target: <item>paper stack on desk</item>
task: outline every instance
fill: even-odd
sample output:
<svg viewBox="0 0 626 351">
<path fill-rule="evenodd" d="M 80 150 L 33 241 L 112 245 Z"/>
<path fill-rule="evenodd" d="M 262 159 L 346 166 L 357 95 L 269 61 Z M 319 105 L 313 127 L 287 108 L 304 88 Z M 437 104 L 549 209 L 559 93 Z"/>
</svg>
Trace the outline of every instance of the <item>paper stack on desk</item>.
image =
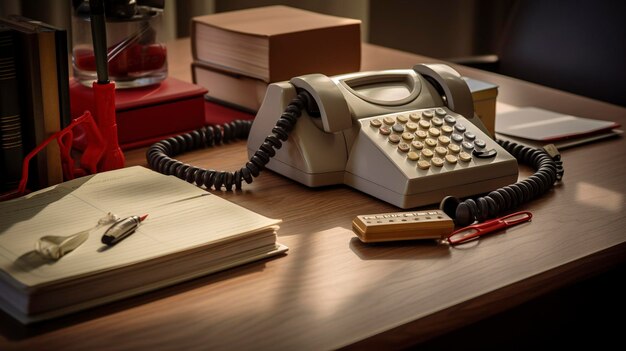
<svg viewBox="0 0 626 351">
<path fill-rule="evenodd" d="M 501 104 L 507 111 L 498 112 L 495 127 L 498 139 L 507 140 L 533 147 L 541 147 L 547 144 L 553 144 L 562 149 L 603 139 L 619 136 L 624 133 L 616 129 L 621 126 L 617 123 L 605 120 L 584 118 L 555 112 L 533 107 L 516 108 L 512 106 Z"/>
<path fill-rule="evenodd" d="M 284 252 L 287 248 L 275 242 L 279 220 L 268 218 L 236 205 L 172 176 L 165 176 L 141 167 L 131 167 L 76 179 L 15 200 L 0 203 L 0 307 L 23 323 L 50 318 L 141 293 Z M 36 241 L 44 235 L 71 235 L 94 227 L 109 212 L 124 217 L 146 213 L 150 215 L 139 227 L 136 232 L 111 248 L 102 244 L 101 239 L 106 227 L 92 230 L 86 242 L 57 261 L 45 259 L 34 250 Z"/>
</svg>

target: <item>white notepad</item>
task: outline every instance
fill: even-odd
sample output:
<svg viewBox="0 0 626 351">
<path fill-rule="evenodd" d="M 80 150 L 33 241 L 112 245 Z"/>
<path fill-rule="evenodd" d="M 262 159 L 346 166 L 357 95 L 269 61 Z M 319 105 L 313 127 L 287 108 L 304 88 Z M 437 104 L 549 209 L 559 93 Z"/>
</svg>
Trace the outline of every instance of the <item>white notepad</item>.
<svg viewBox="0 0 626 351">
<path fill-rule="evenodd" d="M 276 233 L 280 220 L 265 217 L 232 203 L 172 176 L 165 176 L 142 167 L 131 167 L 77 179 L 13 200 L 0 203 L 0 307 L 24 323 L 49 318 L 161 287 L 286 251 L 286 247 L 276 243 Z M 139 226 L 136 232 L 113 247 L 104 246 L 100 240 L 106 227 L 93 230 L 85 243 L 57 261 L 46 260 L 33 250 L 37 239 L 45 235 L 68 235 L 91 228 L 109 211 L 122 218 L 133 215 L 149 214 L 148 218 Z"/>
<path fill-rule="evenodd" d="M 613 129 L 621 127 L 615 122 L 578 117 L 532 107 L 522 108 L 497 114 L 495 129 L 497 133 L 525 139 L 547 142 L 593 135 L 599 133 L 609 132 Z"/>
</svg>

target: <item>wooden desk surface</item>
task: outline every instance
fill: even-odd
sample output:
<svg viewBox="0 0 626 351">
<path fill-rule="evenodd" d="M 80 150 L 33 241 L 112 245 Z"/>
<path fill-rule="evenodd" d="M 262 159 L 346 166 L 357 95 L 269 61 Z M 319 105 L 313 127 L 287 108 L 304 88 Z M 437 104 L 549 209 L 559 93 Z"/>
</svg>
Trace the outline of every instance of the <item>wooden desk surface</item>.
<svg viewBox="0 0 626 351">
<path fill-rule="evenodd" d="M 563 182 L 546 195 L 522 207 L 534 213 L 532 222 L 483 239 L 467 248 L 456 249 L 427 242 L 375 245 L 363 245 L 350 231 L 351 220 L 358 214 L 396 211 L 394 207 L 345 186 L 310 189 L 268 171 L 241 192 L 217 192 L 220 196 L 264 215 L 284 219 L 278 240 L 290 247 L 289 255 L 240 267 L 38 325 L 24 327 L 0 313 L 0 349 L 60 349 L 67 350 L 132 349 L 234 350 L 251 349 L 331 349 L 344 346 L 396 348 L 427 339 L 494 314 L 575 281 L 594 275 L 623 260 L 626 246 L 626 205 L 626 140 L 619 138 L 563 151 L 565 174 Z M 626 125 L 626 109 L 478 70 L 459 68 L 462 74 L 500 84 L 499 101 L 518 106 L 531 105 L 593 118 L 606 118 Z M 211 150 L 189 153 L 180 158 L 187 162 L 220 169 L 236 169 L 246 161 L 245 142 L 239 142 Z M 433 61 L 426 58 L 366 44 L 363 49 L 363 69 L 408 68 L 419 62 Z M 189 40 L 181 40 L 169 45 L 171 75 L 189 80 Z M 129 164 L 145 164 L 143 149 L 127 152 Z M 529 169 L 522 169 L 521 178 L 530 174 Z"/>
</svg>

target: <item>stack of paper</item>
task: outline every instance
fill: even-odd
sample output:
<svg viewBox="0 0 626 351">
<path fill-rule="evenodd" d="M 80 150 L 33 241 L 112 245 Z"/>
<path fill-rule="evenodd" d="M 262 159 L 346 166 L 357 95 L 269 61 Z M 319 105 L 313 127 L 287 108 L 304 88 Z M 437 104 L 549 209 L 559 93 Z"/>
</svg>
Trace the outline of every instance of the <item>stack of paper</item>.
<svg viewBox="0 0 626 351">
<path fill-rule="evenodd" d="M 551 143 L 561 149 L 598 140 L 621 135 L 622 131 L 615 129 L 621 126 L 617 123 L 610 121 L 578 117 L 532 107 L 515 108 L 507 106 L 508 111 L 498 112 L 495 127 L 498 138 L 538 148 Z"/>
<path fill-rule="evenodd" d="M 132 167 L 81 178 L 11 201 L 0 203 L 0 307 L 24 323 L 53 317 L 162 287 L 286 251 L 286 247 L 276 243 L 277 220 L 265 217 L 222 199 L 175 177 L 162 175 L 142 167 Z M 146 214 L 150 215 L 133 234 L 114 246 L 108 247 L 100 242 L 106 226 L 91 230 L 109 211 L 122 217 Z M 34 250 L 36 241 L 44 235 L 69 235 L 90 229 L 89 239 L 78 248 L 56 261 L 46 259 Z"/>
</svg>

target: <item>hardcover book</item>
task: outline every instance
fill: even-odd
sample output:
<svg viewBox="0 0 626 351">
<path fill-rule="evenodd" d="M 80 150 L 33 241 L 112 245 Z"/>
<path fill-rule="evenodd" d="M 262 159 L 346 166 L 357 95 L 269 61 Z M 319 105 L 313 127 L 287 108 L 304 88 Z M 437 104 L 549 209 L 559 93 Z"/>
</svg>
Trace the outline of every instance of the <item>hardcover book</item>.
<svg viewBox="0 0 626 351">
<path fill-rule="evenodd" d="M 0 25 L 0 170 L 0 193 L 12 190 L 17 188 L 21 175 L 21 168 L 23 157 L 22 134 L 22 124 L 18 94 L 19 84 L 16 64 L 15 33 L 9 29 Z"/>
<path fill-rule="evenodd" d="M 198 62 L 193 62 L 191 67 L 192 71 L 192 78 L 194 83 L 208 89 L 207 98 L 212 101 L 256 114 L 262 103 L 269 83 L 259 79 L 226 71 L 210 65 Z"/>
<path fill-rule="evenodd" d="M 285 6 L 268 6 L 196 17 L 192 18 L 192 52 L 194 60 L 206 63 L 231 72 L 271 82 L 283 81 L 302 74 L 319 73 L 330 75 L 359 71 L 361 57 L 360 24 L 359 20 L 326 15 Z"/>
<path fill-rule="evenodd" d="M 62 113 L 65 109 L 66 102 L 63 91 L 63 82 L 59 82 L 59 76 L 67 71 L 67 40 L 64 33 L 41 22 L 18 16 L 14 16 L 7 18 L 0 18 L 0 23 L 16 32 L 16 57 L 19 88 L 17 93 L 20 104 L 22 126 L 23 152 L 28 153 L 52 134 L 60 130 L 63 123 Z M 28 187 L 32 190 L 57 184 L 63 181 L 63 176 L 59 149 L 56 143 L 51 143 L 44 151 L 39 153 L 31 163 L 30 168 Z M 57 60 L 66 57 L 62 63 Z"/>
</svg>

